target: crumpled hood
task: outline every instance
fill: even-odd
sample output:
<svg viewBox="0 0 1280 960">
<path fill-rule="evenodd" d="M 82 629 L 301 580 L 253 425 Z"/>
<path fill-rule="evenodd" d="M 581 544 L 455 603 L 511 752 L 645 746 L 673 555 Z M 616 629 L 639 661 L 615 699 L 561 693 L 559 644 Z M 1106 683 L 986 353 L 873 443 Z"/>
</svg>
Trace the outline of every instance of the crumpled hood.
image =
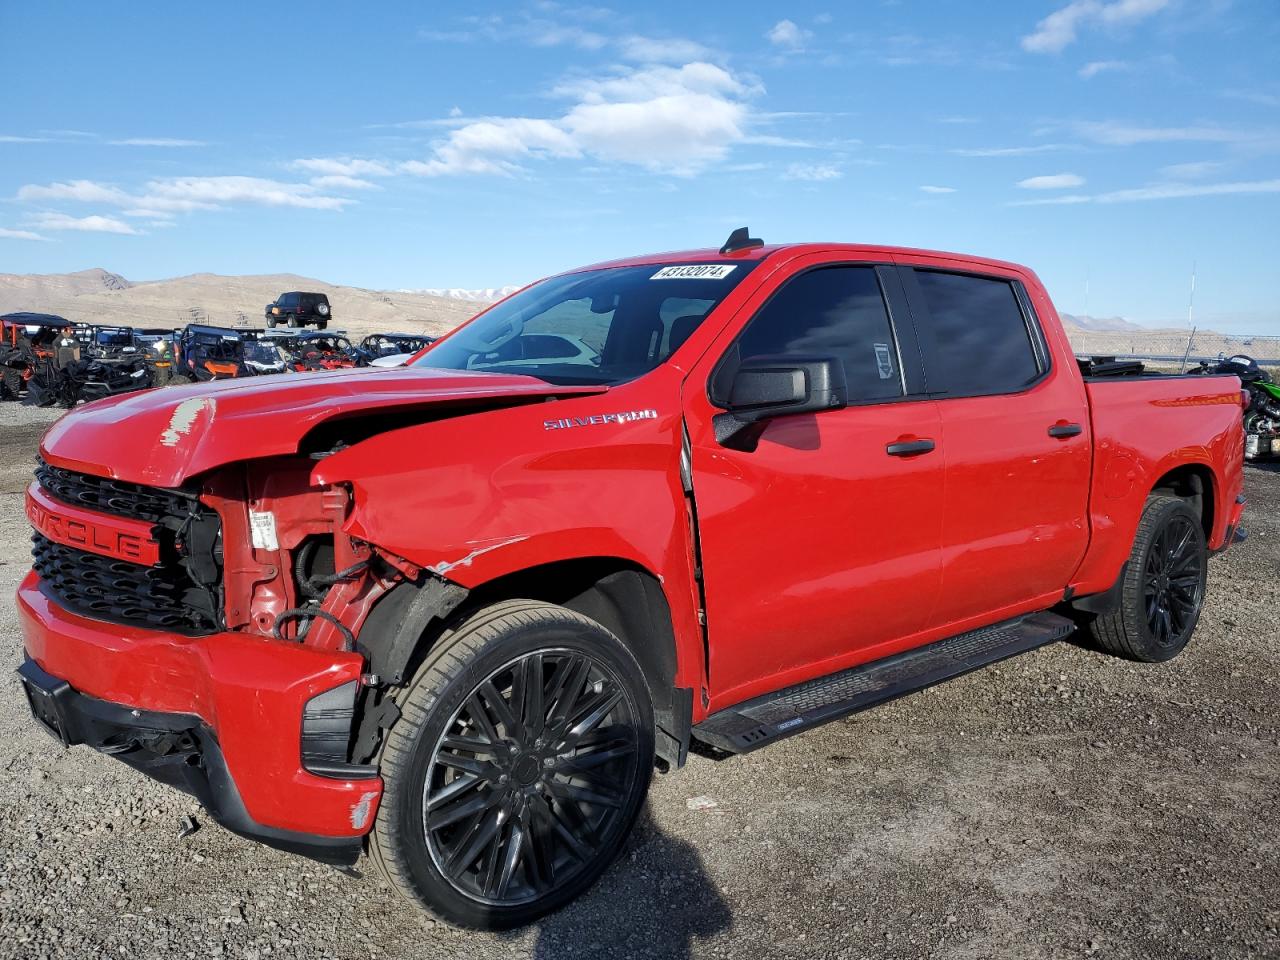
<svg viewBox="0 0 1280 960">
<path fill-rule="evenodd" d="M 513 404 L 535 399 L 606 392 L 606 386 L 561 387 L 531 377 L 419 368 L 398 367 L 350 369 L 227 380 L 133 393 L 96 402 L 66 414 L 46 433 L 40 448 L 46 462 L 73 470 L 151 486 L 176 487 L 190 477 L 231 462 L 296 452 L 305 435 L 325 421 L 374 412 L 396 412 L 440 406 L 493 405 L 507 399 Z"/>
</svg>

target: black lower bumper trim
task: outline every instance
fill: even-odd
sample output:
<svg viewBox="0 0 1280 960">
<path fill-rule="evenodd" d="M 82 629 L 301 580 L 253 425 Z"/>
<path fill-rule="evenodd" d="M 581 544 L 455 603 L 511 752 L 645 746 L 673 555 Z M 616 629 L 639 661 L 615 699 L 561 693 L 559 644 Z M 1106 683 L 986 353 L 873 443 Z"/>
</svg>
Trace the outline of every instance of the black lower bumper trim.
<svg viewBox="0 0 1280 960">
<path fill-rule="evenodd" d="M 120 760 L 152 778 L 194 796 L 216 822 L 235 833 L 280 850 L 295 853 L 326 864 L 344 867 L 354 865 L 363 848 L 361 837 L 327 837 L 265 826 L 253 820 L 247 811 L 212 730 L 198 716 L 138 710 L 84 695 L 28 658 L 17 670 L 35 718 L 67 747 L 84 744 Z"/>
</svg>

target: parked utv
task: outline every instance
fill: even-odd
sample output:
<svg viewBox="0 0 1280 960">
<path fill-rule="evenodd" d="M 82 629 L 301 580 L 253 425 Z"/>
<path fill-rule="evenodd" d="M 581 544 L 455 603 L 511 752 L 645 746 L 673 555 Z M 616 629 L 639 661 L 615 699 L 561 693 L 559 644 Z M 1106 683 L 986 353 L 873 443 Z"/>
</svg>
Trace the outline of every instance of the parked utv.
<svg viewBox="0 0 1280 960">
<path fill-rule="evenodd" d="M 402 356 L 406 358 L 421 351 L 437 338 L 429 336 L 398 333 L 381 333 L 367 335 L 354 350 L 366 365 L 378 360 L 393 356 Z"/>
<path fill-rule="evenodd" d="M 282 294 L 265 308 L 265 315 L 267 326 L 274 329 L 280 322 L 291 328 L 297 328 L 314 325 L 320 330 L 326 329 L 332 316 L 329 302 L 325 293 L 301 292 L 288 292 Z"/>
<path fill-rule="evenodd" d="M 16 400 L 26 393 L 29 381 L 41 365 L 54 357 L 54 345 L 64 329 L 72 325 L 67 319 L 56 315 L 26 312 L 17 312 L 0 316 L 0 400 Z"/>
<path fill-rule="evenodd" d="M 349 339 L 339 332 L 331 333 L 309 332 L 305 333 L 269 335 L 271 341 L 279 345 L 285 355 L 287 368 L 298 372 L 349 368 L 368 364 L 353 347 Z"/>
<path fill-rule="evenodd" d="M 1244 537 L 1242 393 L 1238 376 L 1095 375 L 1078 365 L 1047 291 L 1027 267 L 952 253 L 852 244 L 765 245 L 740 229 L 723 246 L 597 264 L 543 280 L 478 314 L 405 366 L 194 385 L 107 400 L 65 416 L 46 432 L 27 500 L 35 559 L 16 596 L 25 655 L 18 674 L 33 717 L 66 745 L 83 743 L 198 797 L 214 820 L 261 842 L 347 868 L 366 855 L 394 888 L 450 922 L 493 929 L 528 924 L 583 894 L 625 847 L 655 771 L 680 768 L 692 748 L 726 759 L 1086 630 L 1103 651 L 1152 664 L 1175 658 L 1194 637 L 1212 558 Z M 757 763 L 762 803 L 783 803 L 791 787 Z M 1169 681 L 1149 668 L 1138 672 L 1162 699 Z M 540 337 L 583 344 L 565 357 Z M 1138 814 L 1160 794 L 1125 799 Z"/>
<path fill-rule="evenodd" d="M 146 353 L 152 370 L 153 386 L 166 386 L 176 374 L 176 360 L 178 341 L 178 332 L 172 329 L 160 328 L 142 328 L 135 331 L 139 343 Z"/>
<path fill-rule="evenodd" d="M 243 356 L 244 332 L 228 328 L 196 324 L 190 324 L 182 329 L 178 337 L 178 371 L 190 380 L 203 382 L 234 378 L 244 375 Z"/>
<path fill-rule="evenodd" d="M 285 357 L 276 338 L 256 332 L 244 334 L 242 345 L 244 372 L 249 375 L 266 375 L 286 372 L 289 368 Z"/>
</svg>

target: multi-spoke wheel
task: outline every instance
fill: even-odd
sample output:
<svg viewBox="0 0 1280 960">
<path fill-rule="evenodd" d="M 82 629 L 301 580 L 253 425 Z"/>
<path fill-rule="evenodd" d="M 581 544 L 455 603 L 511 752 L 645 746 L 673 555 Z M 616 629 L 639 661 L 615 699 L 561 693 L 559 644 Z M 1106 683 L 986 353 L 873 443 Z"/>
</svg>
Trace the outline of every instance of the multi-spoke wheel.
<svg viewBox="0 0 1280 960">
<path fill-rule="evenodd" d="M 395 886 L 447 919 L 468 926 L 499 928 L 525 923 L 568 902 L 596 879 L 620 848 L 640 808 L 653 766 L 653 719 L 643 675 L 626 646 L 597 623 L 558 606 L 516 600 L 480 612 L 437 646 L 401 703 L 402 719 L 393 727 L 381 758 L 386 791 L 369 848 Z"/>
<path fill-rule="evenodd" d="M 1151 662 L 1170 660 L 1186 646 L 1197 624 L 1204 599 L 1207 571 L 1206 541 L 1200 516 L 1183 498 L 1164 496 L 1151 499 L 1144 511 L 1123 581 L 1119 607 L 1111 613 L 1101 615 L 1090 625 L 1094 636 L 1103 648 L 1122 657 Z"/>
</svg>

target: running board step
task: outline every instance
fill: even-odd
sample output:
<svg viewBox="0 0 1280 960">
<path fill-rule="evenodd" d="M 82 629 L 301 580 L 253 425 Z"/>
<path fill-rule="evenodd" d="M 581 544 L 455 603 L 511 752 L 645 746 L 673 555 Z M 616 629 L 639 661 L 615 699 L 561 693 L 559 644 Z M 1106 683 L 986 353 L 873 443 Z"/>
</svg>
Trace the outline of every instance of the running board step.
<svg viewBox="0 0 1280 960">
<path fill-rule="evenodd" d="M 744 753 L 810 728 L 855 713 L 1061 639 L 1076 629 L 1071 619 L 1045 612 L 1024 616 L 800 684 L 719 711 L 691 729 L 695 739 L 730 753 Z"/>
</svg>

